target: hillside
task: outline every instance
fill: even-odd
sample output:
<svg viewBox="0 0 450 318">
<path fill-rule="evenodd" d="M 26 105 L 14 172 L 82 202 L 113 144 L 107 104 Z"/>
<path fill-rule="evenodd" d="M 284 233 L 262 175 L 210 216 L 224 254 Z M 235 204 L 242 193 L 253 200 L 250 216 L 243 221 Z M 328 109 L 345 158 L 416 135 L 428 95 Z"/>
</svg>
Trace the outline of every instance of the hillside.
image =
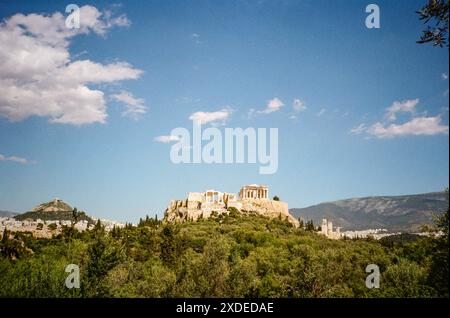
<svg viewBox="0 0 450 318">
<path fill-rule="evenodd" d="M 28 219 L 37 220 L 39 219 L 44 221 L 49 220 L 73 220 L 73 209 L 70 205 L 59 199 L 55 199 L 45 203 L 40 204 L 35 207 L 30 211 L 14 216 L 15 219 L 20 221 Z M 95 222 L 84 212 L 77 212 L 77 221 L 87 220 L 91 225 Z"/>
<path fill-rule="evenodd" d="M 296 208 L 290 209 L 290 213 L 305 220 L 313 220 L 315 224 L 320 224 L 322 218 L 332 220 L 334 226 L 340 226 L 344 230 L 353 230 L 373 228 L 383 228 L 394 231 L 417 231 L 422 224 L 431 224 L 433 221 L 433 214 L 441 213 L 448 207 L 447 195 L 443 192 L 430 193 L 413 195 L 393 196 L 379 196 L 359 198 L 354 198 L 330 202 L 326 202 L 305 208 Z"/>
</svg>

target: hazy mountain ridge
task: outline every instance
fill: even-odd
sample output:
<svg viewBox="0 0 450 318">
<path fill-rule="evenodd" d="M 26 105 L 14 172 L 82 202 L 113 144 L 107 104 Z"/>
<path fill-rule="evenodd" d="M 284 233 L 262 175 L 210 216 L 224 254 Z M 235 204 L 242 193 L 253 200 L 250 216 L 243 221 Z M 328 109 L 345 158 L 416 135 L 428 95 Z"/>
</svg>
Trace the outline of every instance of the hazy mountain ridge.
<svg viewBox="0 0 450 318">
<path fill-rule="evenodd" d="M 313 220 L 315 224 L 320 224 L 321 219 L 325 218 L 331 220 L 335 226 L 340 226 L 344 230 L 376 228 L 385 228 L 389 230 L 414 231 L 424 224 L 431 224 L 433 221 L 432 216 L 437 213 L 441 213 L 448 207 L 447 195 L 443 192 L 435 192 L 422 194 L 395 196 L 381 196 L 354 198 L 322 203 L 305 208 L 296 208 L 290 209 L 290 213 L 305 220 Z"/>
<path fill-rule="evenodd" d="M 12 217 L 17 215 L 20 213 L 8 211 L 2 210 L 0 210 L 0 217 Z"/>
</svg>

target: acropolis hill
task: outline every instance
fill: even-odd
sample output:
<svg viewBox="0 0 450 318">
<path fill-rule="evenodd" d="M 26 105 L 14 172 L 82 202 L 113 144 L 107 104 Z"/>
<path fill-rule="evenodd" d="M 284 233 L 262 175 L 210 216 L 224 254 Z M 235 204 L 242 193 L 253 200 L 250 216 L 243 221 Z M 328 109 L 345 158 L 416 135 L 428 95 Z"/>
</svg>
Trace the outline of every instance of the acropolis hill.
<svg viewBox="0 0 450 318">
<path fill-rule="evenodd" d="M 268 186 L 252 184 L 241 187 L 238 195 L 214 190 L 208 190 L 204 192 L 189 192 L 187 199 L 181 200 L 172 200 L 165 212 L 165 219 L 170 222 L 182 222 L 190 220 L 195 221 L 202 218 L 208 218 L 214 215 L 228 214 L 231 209 L 235 209 L 242 213 L 254 213 L 271 218 L 280 218 L 285 219 L 298 228 L 299 222 L 288 212 L 288 204 L 284 202 L 268 199 Z"/>
</svg>

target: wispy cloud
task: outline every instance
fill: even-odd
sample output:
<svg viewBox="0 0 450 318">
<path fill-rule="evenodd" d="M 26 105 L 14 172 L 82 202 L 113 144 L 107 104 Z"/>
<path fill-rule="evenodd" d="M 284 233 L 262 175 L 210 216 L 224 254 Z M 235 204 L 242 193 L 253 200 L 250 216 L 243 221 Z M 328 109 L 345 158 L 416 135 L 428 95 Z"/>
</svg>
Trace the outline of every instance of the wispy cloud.
<svg viewBox="0 0 450 318">
<path fill-rule="evenodd" d="M 319 117 L 323 115 L 326 111 L 325 107 L 324 109 L 323 107 L 316 115 Z"/>
<path fill-rule="evenodd" d="M 420 117 L 414 118 L 409 121 L 402 124 L 392 124 L 386 125 L 382 123 L 378 122 L 373 125 L 367 129 L 367 133 L 371 135 L 375 136 L 379 138 L 391 138 L 399 136 L 405 136 L 410 135 L 421 136 L 419 135 L 429 136 L 441 134 L 449 134 L 449 126 L 441 124 L 441 116 L 436 116 L 434 117 Z"/>
<path fill-rule="evenodd" d="M 354 135 L 358 135 L 364 132 L 367 128 L 365 124 L 363 123 L 362 123 L 356 127 L 352 128 L 350 131 L 350 133 Z"/>
<path fill-rule="evenodd" d="M 129 117 L 137 120 L 139 117 L 147 112 L 147 108 L 145 105 L 144 99 L 139 98 L 135 98 L 132 93 L 126 91 L 122 91 L 118 94 L 110 95 L 113 99 L 124 104 L 126 108 L 122 113 L 122 116 Z"/>
<path fill-rule="evenodd" d="M 308 108 L 307 107 L 305 103 L 299 99 L 297 98 L 293 100 L 292 106 L 293 110 L 293 114 L 288 118 L 292 119 L 297 119 L 299 113 L 304 111 Z"/>
<path fill-rule="evenodd" d="M 29 162 L 26 158 L 15 156 L 5 156 L 1 154 L 0 155 L 0 161 L 9 161 L 19 163 L 23 165 L 25 165 L 29 163 Z"/>
<path fill-rule="evenodd" d="M 195 42 L 193 43 L 200 44 L 202 43 L 202 42 L 200 38 L 200 35 L 197 33 L 193 33 L 190 35 L 191 39 Z"/>
<path fill-rule="evenodd" d="M 155 141 L 163 143 L 166 143 L 178 141 L 180 140 L 180 138 L 179 136 L 169 135 L 162 135 L 154 138 Z"/>
<path fill-rule="evenodd" d="M 212 112 L 206 112 L 200 111 L 192 113 L 189 118 L 191 120 L 198 123 L 203 124 L 209 123 L 214 124 L 224 124 L 229 117 L 230 117 L 232 113 L 232 109 L 230 107 L 226 107 L 218 111 Z"/>
<path fill-rule="evenodd" d="M 400 112 L 405 112 L 413 114 L 415 113 L 415 108 L 418 104 L 420 99 L 416 99 L 400 101 L 395 101 L 388 109 L 387 107 L 386 119 L 390 121 L 394 121 L 396 118 L 396 114 Z"/>
<path fill-rule="evenodd" d="M 278 98 L 276 97 L 272 99 L 268 101 L 268 102 L 265 109 L 261 111 L 258 112 L 260 113 L 269 114 L 277 111 L 281 109 L 280 108 L 284 106 L 284 103 Z"/>
<path fill-rule="evenodd" d="M 446 73 L 442 73 L 441 76 L 442 80 L 447 80 L 448 78 L 448 74 Z"/>
<path fill-rule="evenodd" d="M 179 103 L 188 104 L 197 103 L 201 101 L 201 99 L 199 98 L 195 98 L 187 96 L 183 96 L 175 99 L 175 102 Z"/>
<path fill-rule="evenodd" d="M 427 117 L 425 112 L 416 118 L 416 107 L 419 103 L 419 99 L 410 99 L 412 100 L 399 101 L 395 101 L 391 106 L 386 109 L 386 114 L 383 121 L 374 123 L 370 127 L 366 127 L 364 123 L 350 130 L 351 133 L 356 135 L 365 132 L 370 135 L 381 139 L 398 137 L 411 135 L 414 136 L 430 136 L 442 134 L 448 134 L 449 130 L 449 126 L 442 123 L 442 119 L 440 115 Z M 401 123 L 393 123 L 397 118 L 396 113 L 403 112 L 410 114 L 411 118 L 405 122 Z"/>
<path fill-rule="evenodd" d="M 294 98 L 292 107 L 293 105 L 294 112 L 298 113 L 303 111 L 307 109 L 307 107 L 305 103 L 299 99 L 295 99 Z"/>
</svg>

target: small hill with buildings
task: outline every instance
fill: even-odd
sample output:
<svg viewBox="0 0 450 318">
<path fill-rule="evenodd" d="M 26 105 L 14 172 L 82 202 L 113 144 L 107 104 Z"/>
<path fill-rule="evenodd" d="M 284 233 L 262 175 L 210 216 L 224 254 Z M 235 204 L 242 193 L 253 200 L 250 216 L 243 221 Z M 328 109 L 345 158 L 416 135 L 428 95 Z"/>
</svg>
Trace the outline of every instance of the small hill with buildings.
<svg viewBox="0 0 450 318">
<path fill-rule="evenodd" d="M 44 203 L 38 205 L 30 211 L 20 214 L 12 216 L 0 216 L 0 233 L 6 229 L 11 232 L 27 232 L 32 233 L 35 237 L 48 238 L 60 234 L 64 227 L 73 227 L 80 232 L 88 230 L 94 227 L 98 220 L 107 232 L 115 228 L 121 228 L 125 226 L 123 223 L 104 219 L 99 219 L 89 216 L 83 211 L 79 211 L 63 201 L 59 199 L 54 200 Z"/>
<path fill-rule="evenodd" d="M 256 214 L 271 218 L 281 218 L 286 220 L 298 228 L 299 222 L 289 212 L 287 203 L 269 199 L 268 186 L 252 184 L 241 188 L 238 195 L 214 190 L 208 190 L 204 192 L 189 192 L 186 199 L 180 200 L 172 200 L 165 212 L 164 219 L 170 222 L 180 223 L 185 221 L 203 219 L 223 214 L 227 214 L 235 212 L 246 214 Z"/>
</svg>

